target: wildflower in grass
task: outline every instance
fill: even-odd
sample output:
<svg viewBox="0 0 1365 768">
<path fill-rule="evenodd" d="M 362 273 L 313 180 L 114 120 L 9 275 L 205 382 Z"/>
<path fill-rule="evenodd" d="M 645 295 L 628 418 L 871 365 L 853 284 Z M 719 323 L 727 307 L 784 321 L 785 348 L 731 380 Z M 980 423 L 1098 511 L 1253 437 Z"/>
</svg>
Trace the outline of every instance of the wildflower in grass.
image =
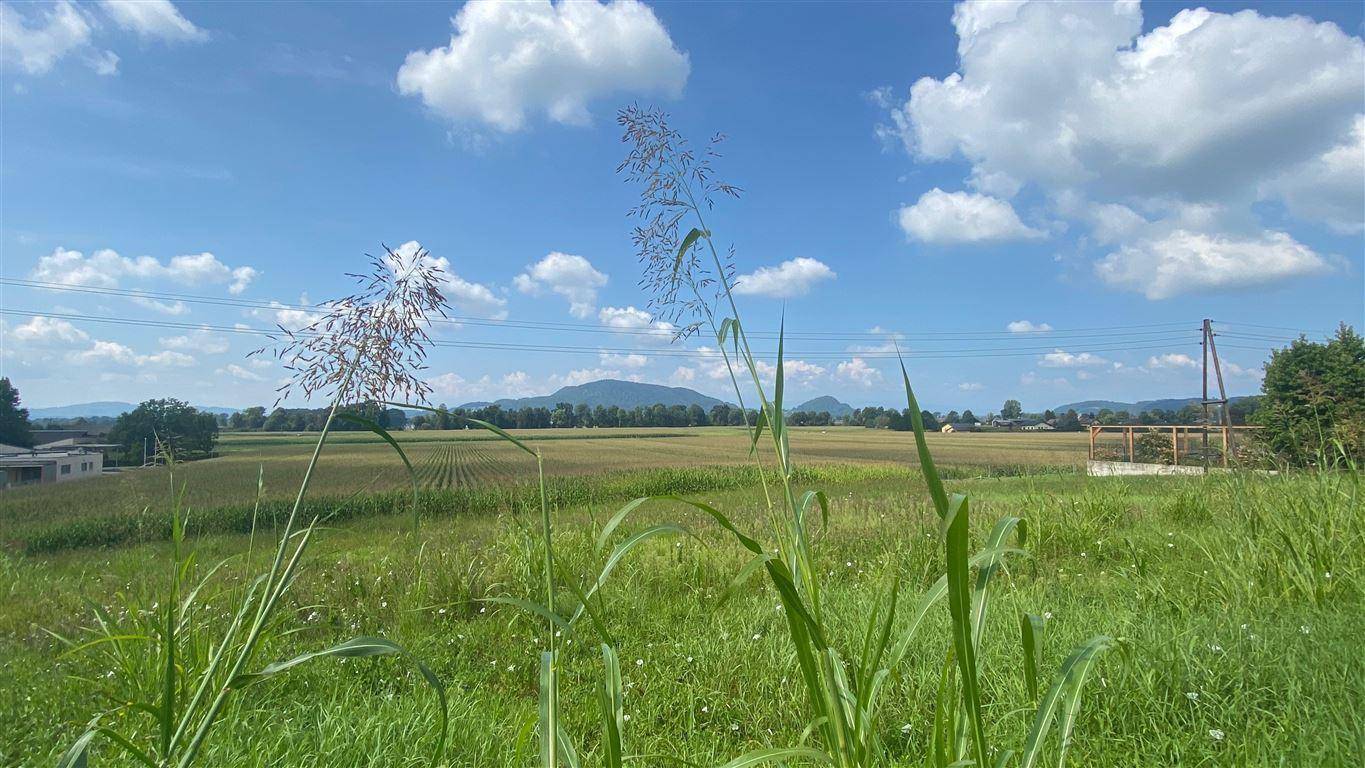
<svg viewBox="0 0 1365 768">
<path fill-rule="evenodd" d="M 1199 693 L 1194 691 L 1190 691 L 1185 693 L 1186 698 L 1193 702 L 1197 702 L 1199 698 Z"/>
<path fill-rule="evenodd" d="M 1225 737 L 1225 733 L 1219 729 L 1215 728 L 1208 731 L 1209 735 L 1213 740 L 1218 741 L 1222 741 Z"/>
<path fill-rule="evenodd" d="M 637 668 L 642 667 L 644 663 L 642 658 L 637 658 L 635 662 Z"/>
<path fill-rule="evenodd" d="M 1301 634 L 1307 635 L 1311 633 L 1311 628 L 1307 625 L 1301 625 L 1300 630 Z"/>
</svg>

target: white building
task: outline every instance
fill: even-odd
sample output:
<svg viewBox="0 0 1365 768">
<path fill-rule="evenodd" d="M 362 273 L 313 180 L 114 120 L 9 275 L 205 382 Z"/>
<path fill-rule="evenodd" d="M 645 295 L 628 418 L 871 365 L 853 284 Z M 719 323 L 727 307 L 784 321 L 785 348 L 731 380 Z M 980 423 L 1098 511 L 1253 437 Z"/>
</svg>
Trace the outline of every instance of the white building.
<svg viewBox="0 0 1365 768">
<path fill-rule="evenodd" d="M 30 449 L 14 446 L 0 445 L 0 467 L 3 471 L 3 483 L 0 488 L 7 489 L 23 485 L 43 484 L 72 481 L 99 476 L 103 470 L 103 455 L 100 451 L 77 447 L 53 450 L 47 449 Z"/>
</svg>

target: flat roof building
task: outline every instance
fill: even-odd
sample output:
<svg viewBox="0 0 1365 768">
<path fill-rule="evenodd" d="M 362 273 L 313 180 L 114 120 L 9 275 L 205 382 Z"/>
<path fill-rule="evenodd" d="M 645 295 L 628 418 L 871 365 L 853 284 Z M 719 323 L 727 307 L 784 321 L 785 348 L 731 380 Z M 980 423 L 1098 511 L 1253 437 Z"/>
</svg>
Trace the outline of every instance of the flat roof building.
<svg viewBox="0 0 1365 768">
<path fill-rule="evenodd" d="M 28 449 L 12 446 L 0 446 L 0 468 L 3 472 L 3 483 L 0 488 L 7 489 L 19 486 L 73 481 L 99 476 L 103 470 L 103 455 L 100 451 L 81 448 L 57 450 Z"/>
</svg>

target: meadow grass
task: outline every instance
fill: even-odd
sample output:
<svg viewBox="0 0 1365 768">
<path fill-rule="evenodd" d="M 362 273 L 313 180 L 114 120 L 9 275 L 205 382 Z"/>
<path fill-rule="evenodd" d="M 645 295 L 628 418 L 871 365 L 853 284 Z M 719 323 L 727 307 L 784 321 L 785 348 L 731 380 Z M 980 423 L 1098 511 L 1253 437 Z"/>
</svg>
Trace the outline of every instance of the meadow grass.
<svg viewBox="0 0 1365 768">
<path fill-rule="evenodd" d="M 1357 474 L 1323 476 L 1105 479 L 1057 475 L 958 480 L 949 486 L 971 493 L 981 538 L 994 515 L 1009 512 L 1029 520 L 1033 558 L 1015 563 L 996 598 L 982 655 L 1003 667 L 1019 655 L 1018 612 L 1043 615 L 1045 669 L 1055 668 L 1068 649 L 1096 631 L 1124 639 L 1124 650 L 1105 657 L 1086 694 L 1070 756 L 1073 765 L 1355 765 L 1365 746 L 1365 723 L 1360 716 L 1363 528 Z M 283 611 L 298 631 L 272 640 L 265 653 L 278 658 L 360 634 L 382 632 L 423 658 L 448 685 L 452 716 L 448 762 L 453 765 L 523 765 L 534 762 L 539 621 L 484 597 L 536 595 L 541 580 L 538 543 L 505 510 L 424 522 L 425 544 L 417 554 L 401 534 L 403 513 L 352 521 L 320 538 Z M 745 558 L 702 514 L 679 507 L 644 511 L 639 523 L 682 521 L 700 537 L 650 541 L 615 571 L 603 604 L 622 659 L 627 745 L 634 754 L 667 754 L 702 764 L 718 764 L 748 750 L 785 745 L 805 728 L 804 703 L 776 595 L 766 585 L 715 606 Z M 101 702 L 79 678 L 99 680 L 108 670 L 92 657 L 66 654 L 39 626 L 67 635 L 88 622 L 87 600 L 116 610 L 127 594 L 150 606 L 164 590 L 168 544 L 139 544 L 34 557 L 7 553 L 0 562 L 5 592 L 0 618 L 1 762 L 49 765 Z M 365 660 L 307 669 L 263 686 L 219 728 L 203 756 L 214 765 L 414 765 L 427 760 L 436 713 L 421 678 Z M 924 487 L 904 476 L 817 478 L 830 495 L 832 518 L 815 551 L 827 599 L 863 616 L 896 577 L 908 596 L 926 588 L 944 569 L 936 516 L 925 503 L 904 503 Z M 926 641 L 888 684 L 879 731 L 890 765 L 923 765 L 940 671 L 944 644 Z M 588 757 L 597 755 L 596 695 L 601 663 L 596 648 L 566 644 L 561 682 L 566 700 L 588 704 L 564 709 L 565 727 Z M 594 531 L 619 505 L 614 500 L 560 509 L 555 548 L 566 568 L 585 575 L 594 570 Z M 1029 698 L 1021 675 L 986 668 L 983 696 L 998 740 L 1021 741 Z M 731 512 L 736 525 L 759 526 L 767 509 L 757 488 L 739 487 L 697 495 Z M 248 537 L 226 533 L 198 539 L 201 564 L 245 551 Z M 922 631 L 927 638 L 947 637 L 947 610 L 939 606 Z M 832 629 L 841 642 L 857 642 L 864 627 L 851 620 Z M 221 595 L 204 620 L 223 622 Z M 105 749 L 99 764 L 122 765 Z"/>
</svg>

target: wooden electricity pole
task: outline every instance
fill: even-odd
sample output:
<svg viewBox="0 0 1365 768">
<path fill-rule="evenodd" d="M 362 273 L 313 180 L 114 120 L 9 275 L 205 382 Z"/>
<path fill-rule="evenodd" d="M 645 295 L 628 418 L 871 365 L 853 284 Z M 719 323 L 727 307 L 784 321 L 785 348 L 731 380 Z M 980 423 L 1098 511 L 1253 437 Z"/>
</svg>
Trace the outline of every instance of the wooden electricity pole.
<svg viewBox="0 0 1365 768">
<path fill-rule="evenodd" d="M 1203 389 L 1202 400 L 1204 419 L 1203 449 L 1206 468 L 1208 463 L 1208 446 L 1209 406 L 1215 404 L 1220 406 L 1220 419 L 1223 429 L 1222 465 L 1227 468 L 1229 460 L 1228 456 L 1232 447 L 1231 424 L 1227 397 L 1214 339 L 1215 335 L 1211 326 L 1211 319 L 1203 319 L 1201 345 L 1203 349 Z M 1209 399 L 1209 362 L 1211 356 L 1213 361 L 1213 367 L 1219 394 L 1219 399 Z"/>
</svg>

